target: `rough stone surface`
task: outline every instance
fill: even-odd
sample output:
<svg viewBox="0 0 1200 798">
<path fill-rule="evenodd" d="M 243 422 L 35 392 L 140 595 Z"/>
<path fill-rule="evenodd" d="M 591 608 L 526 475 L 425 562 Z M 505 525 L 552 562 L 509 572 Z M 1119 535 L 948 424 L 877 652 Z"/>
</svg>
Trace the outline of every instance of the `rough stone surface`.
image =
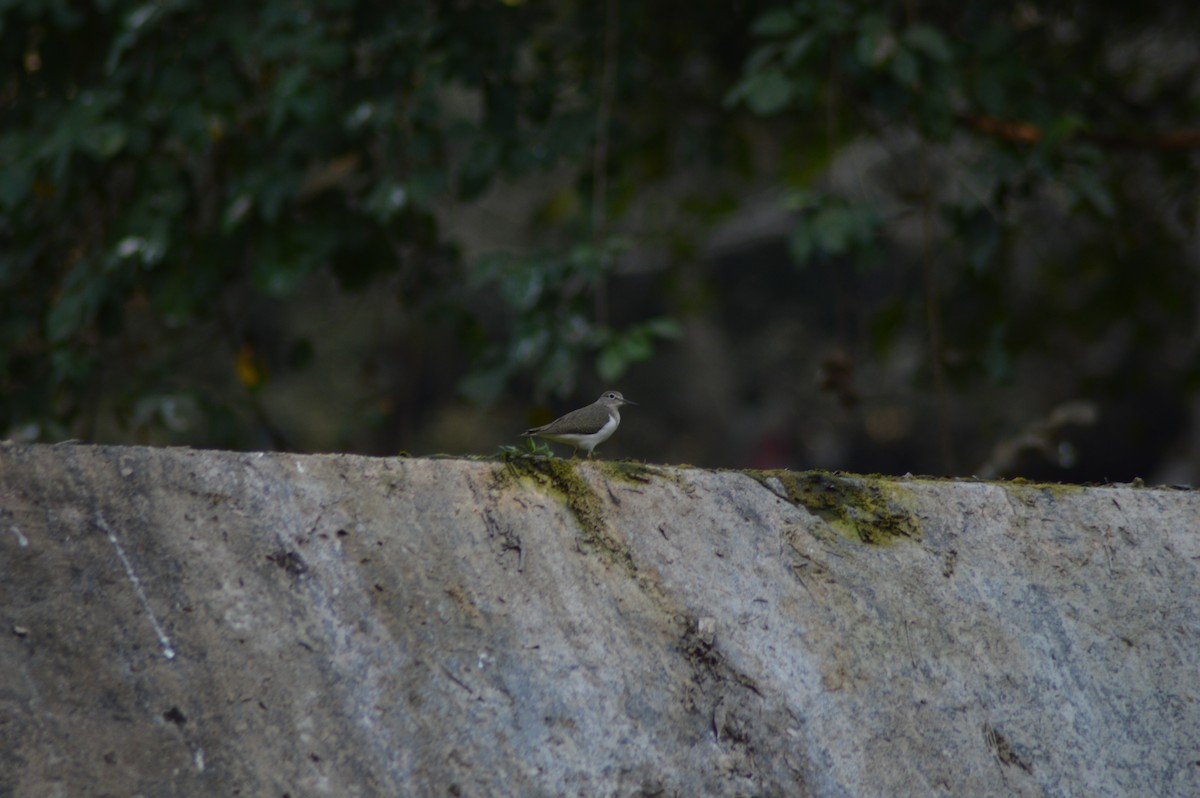
<svg viewBox="0 0 1200 798">
<path fill-rule="evenodd" d="M 1200 791 L 1200 494 L 1182 491 L 720 472 L 599 463 L 542 463 L 243 454 L 167 449 L 0 446 L 0 796 L 692 796 L 696 795 L 863 796 L 1196 796 Z"/>
</svg>

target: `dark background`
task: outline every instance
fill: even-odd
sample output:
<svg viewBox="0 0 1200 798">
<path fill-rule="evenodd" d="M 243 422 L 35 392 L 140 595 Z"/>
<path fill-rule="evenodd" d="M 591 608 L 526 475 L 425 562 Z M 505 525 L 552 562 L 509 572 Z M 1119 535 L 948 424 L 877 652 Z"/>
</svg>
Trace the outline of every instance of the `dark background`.
<svg viewBox="0 0 1200 798">
<path fill-rule="evenodd" d="M 1197 413 L 1199 12 L 1193 3 L 741 3 L 329 2 L 273 0 L 258 4 L 165 3 L 25 4 L 0 16 L 0 437 L 325 452 L 494 454 L 524 429 L 616 388 L 639 402 L 599 455 L 712 466 L 819 468 L 1080 481 L 1196 482 L 1200 441 Z"/>
</svg>

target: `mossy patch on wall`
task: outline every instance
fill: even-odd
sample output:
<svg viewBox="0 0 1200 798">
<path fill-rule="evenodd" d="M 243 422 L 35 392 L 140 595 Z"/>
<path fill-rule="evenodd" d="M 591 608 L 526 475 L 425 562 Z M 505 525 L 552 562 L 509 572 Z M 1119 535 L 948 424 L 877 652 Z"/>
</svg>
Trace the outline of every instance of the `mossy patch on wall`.
<svg viewBox="0 0 1200 798">
<path fill-rule="evenodd" d="M 639 567 L 628 544 L 614 528 L 606 514 L 606 503 L 596 492 L 597 477 L 602 485 L 615 477 L 629 484 L 644 486 L 656 478 L 675 479 L 671 474 L 650 466 L 609 461 L 586 463 L 574 459 L 568 460 L 553 458 L 520 458 L 509 461 L 494 471 L 494 488 L 501 490 L 523 487 L 556 494 L 572 515 L 581 530 L 575 541 L 578 551 L 596 554 L 606 566 L 613 566 L 629 580 L 628 584 L 661 609 L 663 618 L 682 618 L 683 610 L 666 600 L 655 568 Z M 619 505 L 610 487 L 609 495 Z"/>
<path fill-rule="evenodd" d="M 529 481 L 558 493 L 580 526 L 581 532 L 579 543 L 604 552 L 628 569 L 636 570 L 626 546 L 611 533 L 604 517 L 601 501 L 577 471 L 579 461 L 550 458 L 526 458 L 509 461 L 496 470 L 497 486 L 504 486 L 512 482 Z"/>
<path fill-rule="evenodd" d="M 750 472 L 751 476 L 778 495 L 820 517 L 836 532 L 846 538 L 874 545 L 890 543 L 898 538 L 919 539 L 921 535 L 920 521 L 911 508 L 911 503 L 904 487 L 880 478 L 846 476 L 822 471 L 797 472 L 784 470 Z"/>
<path fill-rule="evenodd" d="M 675 479 L 674 477 L 662 469 L 639 462 L 626 460 L 617 461 L 595 461 L 595 465 L 607 476 L 632 484 L 646 484 L 658 479 Z"/>
<path fill-rule="evenodd" d="M 1078 495 L 1087 489 L 1083 486 L 1070 484 L 1052 483 L 1036 483 L 1021 479 L 1014 479 L 996 483 L 1002 486 L 1011 500 L 1029 507 L 1037 506 L 1048 500 L 1055 502 L 1065 497 Z"/>
</svg>

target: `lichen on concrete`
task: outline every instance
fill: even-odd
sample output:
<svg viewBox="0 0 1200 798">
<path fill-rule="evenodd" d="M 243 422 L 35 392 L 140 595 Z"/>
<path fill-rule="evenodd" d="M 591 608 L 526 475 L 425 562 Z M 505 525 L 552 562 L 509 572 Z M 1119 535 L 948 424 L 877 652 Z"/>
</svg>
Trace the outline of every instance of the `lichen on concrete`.
<svg viewBox="0 0 1200 798">
<path fill-rule="evenodd" d="M 578 472 L 579 461 L 554 458 L 522 458 L 509 461 L 495 471 L 497 487 L 505 487 L 515 482 L 532 483 L 543 489 L 549 489 L 559 495 L 579 525 L 582 533 L 578 539 L 579 543 L 604 553 L 613 561 L 631 572 L 637 571 L 627 547 L 611 533 L 605 518 L 601 500 Z"/>
<path fill-rule="evenodd" d="M 903 486 L 882 478 L 847 476 L 824 471 L 805 471 L 773 470 L 749 472 L 754 478 L 778 495 L 820 517 L 837 533 L 849 539 L 872 545 L 887 544 L 902 538 L 917 540 L 921 537 L 920 521 L 911 509 L 911 502 Z"/>
<path fill-rule="evenodd" d="M 631 484 L 647 484 L 657 479 L 675 480 L 676 478 L 665 470 L 636 461 L 624 460 L 613 460 L 611 461 L 596 461 L 596 465 L 602 473 L 614 479 Z"/>
<path fill-rule="evenodd" d="M 1010 499 L 1017 501 L 1026 506 L 1032 506 L 1044 503 L 1047 499 L 1060 500 L 1068 496 L 1074 496 L 1087 489 L 1082 486 L 1069 484 L 1032 482 L 1022 479 L 1014 479 L 996 483 L 1003 487 Z"/>
</svg>

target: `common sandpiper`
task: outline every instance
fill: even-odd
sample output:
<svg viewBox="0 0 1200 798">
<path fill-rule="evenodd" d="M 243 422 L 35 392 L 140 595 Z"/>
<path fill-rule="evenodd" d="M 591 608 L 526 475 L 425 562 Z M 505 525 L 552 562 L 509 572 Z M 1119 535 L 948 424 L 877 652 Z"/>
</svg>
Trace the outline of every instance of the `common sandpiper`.
<svg viewBox="0 0 1200 798">
<path fill-rule="evenodd" d="M 522 433 L 521 437 L 537 437 L 574 447 L 572 457 L 576 455 L 579 448 L 586 449 L 589 459 L 595 447 L 609 438 L 621 423 L 619 408 L 623 405 L 635 405 L 639 404 L 627 399 L 617 391 L 605 391 L 595 403 L 568 413 L 546 425 L 529 429 Z"/>
</svg>

